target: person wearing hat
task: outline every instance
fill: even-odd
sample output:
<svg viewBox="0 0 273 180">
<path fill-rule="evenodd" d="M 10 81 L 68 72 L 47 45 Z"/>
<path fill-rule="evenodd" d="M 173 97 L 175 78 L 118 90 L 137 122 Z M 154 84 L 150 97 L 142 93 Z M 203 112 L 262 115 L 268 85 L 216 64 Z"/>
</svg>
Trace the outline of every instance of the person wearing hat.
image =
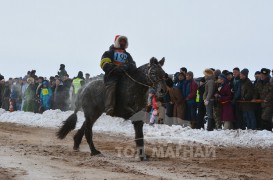
<svg viewBox="0 0 273 180">
<path fill-rule="evenodd" d="M 53 99 L 54 97 L 53 102 L 53 109 L 60 109 L 61 111 L 65 111 L 66 105 L 66 97 L 65 86 L 64 88 L 63 83 L 61 79 L 59 78 L 57 79 L 56 80 L 56 87 L 54 92 L 53 92 L 54 94 Z"/>
<path fill-rule="evenodd" d="M 77 77 L 74 78 L 72 82 L 72 86 L 73 90 L 72 95 L 72 101 L 71 106 L 72 104 L 72 109 L 76 108 L 75 107 L 75 100 L 76 96 L 78 93 L 79 89 L 83 86 L 84 86 L 85 82 L 85 80 L 83 76 L 83 72 L 81 71 L 79 71 Z"/>
<path fill-rule="evenodd" d="M 231 88 L 234 88 L 232 87 L 233 73 L 232 72 L 228 72 L 224 75 L 226 75 L 228 81 Z"/>
<path fill-rule="evenodd" d="M 261 115 L 258 119 L 260 118 L 262 122 L 257 124 L 258 127 L 256 128 L 264 130 L 272 131 L 272 124 L 273 106 L 272 87 L 272 86 L 270 83 L 270 70 L 266 68 L 262 68 L 261 70 L 260 81 L 258 81 L 255 87 L 255 90 L 254 101 L 256 100 L 260 100 L 264 101 L 261 104 Z"/>
<path fill-rule="evenodd" d="M 186 116 L 185 120 L 186 120 L 190 121 L 191 125 L 191 128 L 196 128 L 196 112 L 197 110 L 196 97 L 198 86 L 194 79 L 193 78 L 194 75 L 193 72 L 189 71 L 186 74 L 186 81 L 185 88 L 185 92 L 183 96 L 185 97 L 186 103 Z"/>
<path fill-rule="evenodd" d="M 249 70 L 245 68 L 246 69 L 241 70 L 240 75 L 240 107 L 243 113 L 243 119 L 248 130 L 249 129 L 255 130 L 256 128 L 256 119 L 255 115 L 256 105 L 253 103 L 248 103 L 253 99 L 254 93 L 254 86 L 249 78 L 248 79 Z M 249 102 L 244 102 L 244 101 L 248 101 Z"/>
<path fill-rule="evenodd" d="M 73 79 L 72 84 L 73 90 L 73 94 L 76 95 L 81 87 L 85 84 L 85 81 L 83 76 L 83 72 L 81 71 L 79 71 L 77 77 Z"/>
<path fill-rule="evenodd" d="M 25 91 L 23 95 L 23 102 L 24 100 L 23 107 L 22 106 L 23 110 L 23 111 L 28 112 L 34 112 L 35 108 L 35 92 L 36 90 L 34 84 L 34 78 L 30 77 L 28 78 L 27 79 L 27 86 Z"/>
<path fill-rule="evenodd" d="M 175 73 L 173 77 L 174 77 L 174 84 L 177 84 L 179 80 L 179 78 L 178 78 L 180 73 L 182 73 L 186 75 L 187 71 L 187 68 L 186 67 L 182 67 L 181 69 L 180 67 L 180 71 Z"/>
<path fill-rule="evenodd" d="M 170 98 L 170 102 L 169 103 L 173 105 L 173 115 L 170 117 L 173 117 L 173 122 L 169 122 L 167 123 L 176 125 L 178 124 L 181 125 L 183 124 L 183 121 L 182 121 L 185 117 L 185 110 L 186 106 L 185 104 L 185 100 L 182 95 L 181 90 L 176 87 L 174 87 L 174 84 L 171 78 L 169 78 L 165 81 L 167 86 L 167 91 Z M 168 118 L 167 120 L 169 121 Z"/>
<path fill-rule="evenodd" d="M 63 77 L 63 81 L 62 79 L 64 89 L 65 97 L 64 95 L 65 102 L 65 106 L 64 111 L 65 111 L 69 110 L 71 102 L 70 101 L 70 89 L 72 85 L 72 80 L 70 79 L 68 74 L 65 74 Z"/>
<path fill-rule="evenodd" d="M 40 104 L 43 110 L 42 111 L 42 112 L 46 110 L 48 110 L 52 108 L 52 101 L 53 93 L 49 83 L 49 81 L 45 80 L 42 82 L 42 86 L 40 94 Z M 41 112 L 40 110 L 39 112 Z"/>
<path fill-rule="evenodd" d="M 213 106 L 213 116 L 215 124 L 215 128 L 218 129 L 222 129 L 221 111 L 221 106 L 218 101 L 217 98 L 215 98 L 215 102 Z M 218 82 L 218 78 L 221 73 L 221 70 L 217 69 L 214 72 L 215 81 L 215 85 L 217 89 L 220 85 Z"/>
<path fill-rule="evenodd" d="M 114 45 L 111 46 L 110 49 L 103 54 L 100 62 L 100 66 L 105 73 L 104 77 L 105 91 L 105 111 L 107 115 L 113 116 L 115 111 L 116 99 L 116 95 L 117 85 L 119 81 L 125 74 L 125 72 L 130 72 L 135 70 L 136 69 L 136 65 L 132 57 L 126 50 L 128 47 L 128 40 L 127 36 L 117 35 L 114 40 Z"/>
<path fill-rule="evenodd" d="M 58 72 L 57 73 L 59 76 L 59 78 L 63 79 L 63 76 L 68 73 L 67 72 L 65 69 L 65 65 L 64 64 L 60 64 L 60 67 Z"/>
<path fill-rule="evenodd" d="M 255 79 L 254 84 L 253 82 L 254 86 L 255 86 L 260 79 L 260 73 L 261 75 L 260 71 L 256 71 L 254 75 Z"/>
<path fill-rule="evenodd" d="M 205 107 L 206 105 L 206 111 L 208 118 L 208 122 L 207 129 L 208 131 L 212 131 L 213 129 L 214 120 L 213 117 L 213 110 L 214 98 L 215 86 L 215 82 L 214 71 L 210 69 L 205 69 L 203 72 L 206 81 L 205 86 L 205 91 L 203 96 L 204 102 Z"/>
<path fill-rule="evenodd" d="M 218 76 L 218 80 L 219 86 L 215 95 L 215 98 L 216 96 L 218 100 L 221 105 L 220 108 L 221 108 L 220 113 L 221 111 L 221 118 L 219 118 L 223 121 L 224 125 L 224 129 L 232 129 L 233 127 L 234 115 L 233 108 L 231 103 L 232 99 L 232 94 L 231 89 L 229 85 L 225 74 L 221 74 Z"/>
<path fill-rule="evenodd" d="M 12 106 L 12 110 L 10 111 L 14 111 L 16 110 L 20 111 L 21 110 L 22 98 L 21 89 L 21 85 L 19 81 L 19 78 L 15 78 L 14 81 L 14 82 L 11 87 L 10 102 Z"/>
</svg>

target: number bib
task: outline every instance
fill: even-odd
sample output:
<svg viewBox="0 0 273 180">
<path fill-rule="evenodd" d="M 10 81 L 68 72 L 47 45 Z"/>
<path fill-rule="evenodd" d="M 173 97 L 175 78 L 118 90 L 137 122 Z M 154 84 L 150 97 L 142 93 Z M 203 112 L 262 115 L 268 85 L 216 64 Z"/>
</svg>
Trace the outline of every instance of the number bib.
<svg viewBox="0 0 273 180">
<path fill-rule="evenodd" d="M 42 95 L 48 95 L 49 93 L 47 88 L 43 88 L 42 91 Z"/>
<path fill-rule="evenodd" d="M 119 64 L 123 64 L 127 62 L 128 55 L 127 54 L 123 52 L 115 51 L 114 54 L 113 61 L 114 59 L 114 64 L 119 65 Z"/>
</svg>

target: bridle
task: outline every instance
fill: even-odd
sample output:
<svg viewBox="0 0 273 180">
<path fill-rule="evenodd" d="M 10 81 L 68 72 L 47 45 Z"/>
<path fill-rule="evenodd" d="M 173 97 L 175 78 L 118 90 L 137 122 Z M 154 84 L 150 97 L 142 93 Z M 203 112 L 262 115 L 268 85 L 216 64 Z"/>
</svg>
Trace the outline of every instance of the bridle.
<svg viewBox="0 0 273 180">
<path fill-rule="evenodd" d="M 145 84 L 140 82 L 136 80 L 132 77 L 125 71 L 124 72 L 127 77 L 136 83 L 146 87 L 153 88 L 155 88 L 155 85 L 159 82 L 165 79 L 163 78 L 156 80 L 158 81 L 153 81 L 150 77 L 150 72 L 151 68 L 149 68 L 148 71 L 148 76 L 147 77 L 150 82 L 151 82 L 152 86 L 150 85 Z"/>
</svg>

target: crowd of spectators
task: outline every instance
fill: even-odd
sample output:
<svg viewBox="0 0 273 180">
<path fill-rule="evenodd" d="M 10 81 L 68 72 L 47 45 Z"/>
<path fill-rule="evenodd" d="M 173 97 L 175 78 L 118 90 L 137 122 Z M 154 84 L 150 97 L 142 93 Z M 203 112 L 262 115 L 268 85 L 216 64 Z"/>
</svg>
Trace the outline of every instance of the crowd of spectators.
<svg viewBox="0 0 273 180">
<path fill-rule="evenodd" d="M 241 70 L 236 66 L 232 71 L 209 68 L 203 71 L 204 77 L 194 78 L 193 72 L 187 70 L 184 66 L 179 72 L 175 73 L 173 77 L 169 77 L 166 73 L 166 82 L 168 92 L 163 101 L 155 101 L 155 92 L 152 88 L 149 93 L 148 104 L 148 111 L 151 113 L 150 124 L 159 123 L 172 124 L 189 125 L 193 128 L 205 128 L 205 123 L 207 123 L 207 130 L 211 131 L 215 129 L 245 129 L 272 130 L 273 102 L 273 79 L 270 74 L 273 76 L 273 71 L 263 67 L 260 71 L 255 72 L 255 80 L 251 81 L 249 77 L 249 70 L 245 68 Z"/>
<path fill-rule="evenodd" d="M 10 78 L 5 82 L 4 76 L 0 74 L 0 107 L 8 111 L 23 111 L 28 112 L 41 113 L 46 110 L 53 109 L 59 109 L 62 111 L 73 110 L 73 100 L 79 89 L 82 86 L 90 81 L 91 81 L 90 74 L 86 73 L 84 78 L 82 73 L 80 70 L 77 76 L 71 79 L 65 69 L 65 65 L 61 63 L 59 70 L 55 76 L 51 76 L 48 80 L 47 77 L 37 76 L 35 70 L 28 71 L 24 77 Z"/>
</svg>

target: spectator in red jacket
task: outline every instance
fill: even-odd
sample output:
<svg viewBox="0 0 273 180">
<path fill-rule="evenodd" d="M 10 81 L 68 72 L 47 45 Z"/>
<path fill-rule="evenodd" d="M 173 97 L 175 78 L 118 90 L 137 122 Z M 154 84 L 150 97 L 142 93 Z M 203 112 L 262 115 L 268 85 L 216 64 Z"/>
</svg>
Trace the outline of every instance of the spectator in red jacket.
<svg viewBox="0 0 273 180">
<path fill-rule="evenodd" d="M 192 128 L 196 128 L 196 112 L 197 110 L 196 97 L 198 86 L 194 79 L 193 78 L 194 75 L 193 74 L 190 70 L 186 75 L 186 83 L 184 91 L 184 95 L 186 102 L 186 120 L 187 120 L 191 122 L 191 126 Z"/>
</svg>

